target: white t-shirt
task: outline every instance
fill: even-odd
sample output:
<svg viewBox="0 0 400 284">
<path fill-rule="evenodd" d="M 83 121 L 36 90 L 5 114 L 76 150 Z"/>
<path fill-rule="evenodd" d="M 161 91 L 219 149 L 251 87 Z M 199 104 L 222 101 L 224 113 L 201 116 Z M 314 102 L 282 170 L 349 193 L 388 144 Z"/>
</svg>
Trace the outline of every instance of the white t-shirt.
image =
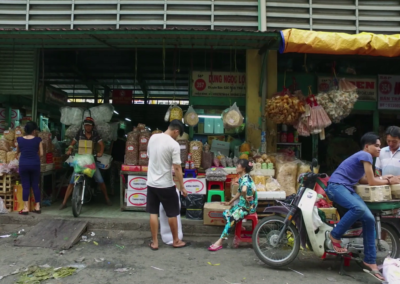
<svg viewBox="0 0 400 284">
<path fill-rule="evenodd" d="M 165 188 L 174 186 L 176 184 L 173 182 L 172 171 L 172 165 L 181 165 L 180 150 L 179 143 L 175 141 L 172 137 L 166 134 L 162 133 L 158 134 L 152 135 L 149 141 L 147 152 L 149 159 L 149 163 L 147 177 L 147 185 L 152 187 L 159 188 Z"/>
</svg>

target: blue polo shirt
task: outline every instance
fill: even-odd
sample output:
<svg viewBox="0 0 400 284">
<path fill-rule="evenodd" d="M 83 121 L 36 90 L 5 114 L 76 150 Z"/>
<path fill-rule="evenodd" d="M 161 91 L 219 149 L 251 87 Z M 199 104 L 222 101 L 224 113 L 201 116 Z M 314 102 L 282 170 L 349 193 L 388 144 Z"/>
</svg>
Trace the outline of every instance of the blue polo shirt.
<svg viewBox="0 0 400 284">
<path fill-rule="evenodd" d="M 380 170 L 382 173 L 382 175 L 392 175 L 399 176 L 400 174 L 400 148 L 398 149 L 397 150 L 394 154 L 391 152 L 389 147 L 385 147 L 381 149 L 380 155 L 376 160 L 375 165 L 376 169 Z"/>
<path fill-rule="evenodd" d="M 332 175 L 329 180 L 330 183 L 334 183 L 343 185 L 352 192 L 355 192 L 354 187 L 365 174 L 363 162 L 369 162 L 372 166 L 373 160 L 372 155 L 364 151 L 359 151 L 342 162 Z"/>
</svg>

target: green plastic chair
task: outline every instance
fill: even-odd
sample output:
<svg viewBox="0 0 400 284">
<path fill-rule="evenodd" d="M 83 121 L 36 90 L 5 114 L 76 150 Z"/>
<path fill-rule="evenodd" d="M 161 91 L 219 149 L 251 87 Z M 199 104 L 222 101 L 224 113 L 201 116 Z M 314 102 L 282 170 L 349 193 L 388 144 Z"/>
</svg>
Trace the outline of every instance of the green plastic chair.
<svg viewBox="0 0 400 284">
<path fill-rule="evenodd" d="M 213 198 L 211 197 L 216 195 L 221 197 L 221 202 L 225 202 L 225 192 L 220 190 L 208 190 L 207 201 L 207 202 L 211 202 L 212 199 Z"/>
</svg>

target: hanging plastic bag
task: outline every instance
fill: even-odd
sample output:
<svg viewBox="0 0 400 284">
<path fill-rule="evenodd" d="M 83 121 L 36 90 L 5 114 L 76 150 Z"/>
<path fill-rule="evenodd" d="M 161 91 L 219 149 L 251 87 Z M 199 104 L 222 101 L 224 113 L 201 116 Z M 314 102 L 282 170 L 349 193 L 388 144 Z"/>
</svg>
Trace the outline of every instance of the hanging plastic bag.
<svg viewBox="0 0 400 284">
<path fill-rule="evenodd" d="M 171 115 L 171 112 L 172 106 L 169 106 L 169 107 L 165 115 L 164 120 L 165 122 L 169 122 L 169 119 Z"/>
<path fill-rule="evenodd" d="M 313 208 L 313 225 L 314 231 L 318 229 L 322 224 L 324 224 L 320 216 L 319 217 L 318 209 L 315 205 Z"/>
<path fill-rule="evenodd" d="M 383 276 L 389 284 L 400 284 L 400 259 L 395 259 L 388 257 L 384 260 L 383 267 Z"/>
<path fill-rule="evenodd" d="M 0 214 L 5 214 L 9 213 L 8 209 L 6 207 L 4 202 L 2 198 L 0 196 Z"/>
<path fill-rule="evenodd" d="M 112 137 L 112 133 L 110 124 L 109 123 L 101 122 L 100 123 L 96 123 L 95 128 L 95 129 L 99 134 L 101 138 L 104 142 L 110 141 Z"/>
<path fill-rule="evenodd" d="M 172 245 L 173 243 L 173 238 L 171 230 L 168 222 L 168 218 L 166 214 L 165 210 L 162 204 L 160 204 L 160 232 L 162 239 L 163 242 L 168 245 Z M 181 241 L 183 239 L 182 224 L 181 220 L 181 216 L 180 213 L 177 217 L 178 227 L 178 237 Z M 180 195 L 178 190 L 176 190 L 177 194 L 177 197 L 179 201 L 179 206 L 181 209 Z"/>
<path fill-rule="evenodd" d="M 222 117 L 225 130 L 226 129 L 230 129 L 238 127 L 242 125 L 244 119 L 240 111 L 235 102 L 230 108 L 225 110 L 222 114 Z"/>
<path fill-rule="evenodd" d="M 183 116 L 183 112 L 181 108 L 175 104 L 176 105 L 173 105 L 170 112 L 170 116 L 169 121 L 178 120 L 180 120 L 181 121 Z"/>
<path fill-rule="evenodd" d="M 199 118 L 197 114 L 193 108 L 194 107 L 190 106 L 189 107 L 184 117 L 184 120 L 185 124 L 186 124 L 193 127 L 197 125 L 199 121 Z"/>
<path fill-rule="evenodd" d="M 65 135 L 66 137 L 71 139 L 75 138 L 78 132 L 81 128 L 81 125 L 72 125 L 66 130 Z"/>
<path fill-rule="evenodd" d="M 111 121 L 113 115 L 114 109 L 114 107 L 110 104 L 103 104 L 98 106 L 90 108 L 90 109 L 85 111 L 84 113 L 84 117 L 91 117 L 95 120 L 95 124 L 102 123 L 107 123 Z"/>
</svg>

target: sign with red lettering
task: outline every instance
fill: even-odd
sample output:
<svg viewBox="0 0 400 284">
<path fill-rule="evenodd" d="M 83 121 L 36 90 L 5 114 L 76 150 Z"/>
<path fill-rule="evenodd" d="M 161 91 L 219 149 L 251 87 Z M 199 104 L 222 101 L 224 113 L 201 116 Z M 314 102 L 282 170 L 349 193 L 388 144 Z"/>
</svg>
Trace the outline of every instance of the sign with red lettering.
<svg viewBox="0 0 400 284">
<path fill-rule="evenodd" d="M 357 87 L 357 91 L 358 95 L 359 96 L 358 101 L 376 101 L 377 99 L 377 86 L 376 79 L 370 78 L 346 78 L 347 81 L 351 82 Z M 318 77 L 318 92 L 328 92 L 333 78 L 331 77 Z"/>
<path fill-rule="evenodd" d="M 192 96 L 203 96 L 226 97 L 246 97 L 246 77 L 245 73 L 233 72 L 203 72 L 194 71 L 192 74 Z"/>
<path fill-rule="evenodd" d="M 132 104 L 133 96 L 133 90 L 116 89 L 118 90 L 113 90 L 112 95 L 112 103 L 115 104 Z"/>
<path fill-rule="evenodd" d="M 396 75 L 379 75 L 378 80 L 378 109 L 400 109 L 400 76 Z"/>
</svg>

